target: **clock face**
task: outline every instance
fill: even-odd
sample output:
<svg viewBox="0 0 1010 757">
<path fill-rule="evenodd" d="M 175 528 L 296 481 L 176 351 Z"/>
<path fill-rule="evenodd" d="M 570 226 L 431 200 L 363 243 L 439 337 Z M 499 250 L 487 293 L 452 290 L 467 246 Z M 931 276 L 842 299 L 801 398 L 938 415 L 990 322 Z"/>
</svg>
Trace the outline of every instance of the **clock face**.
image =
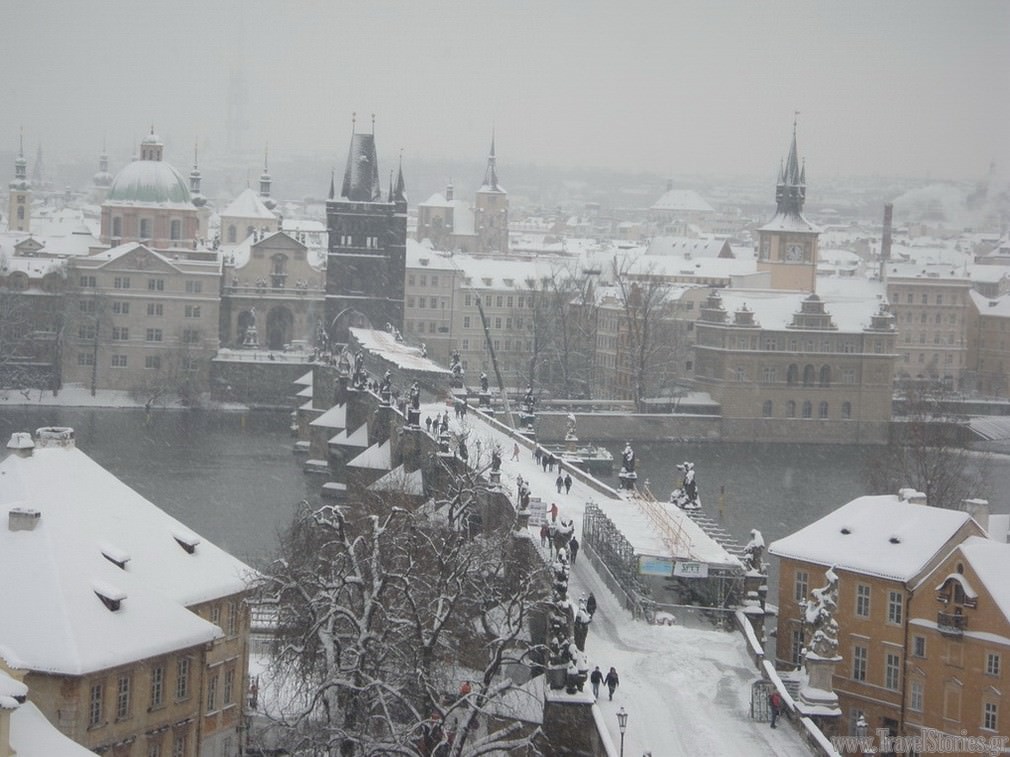
<svg viewBox="0 0 1010 757">
<path fill-rule="evenodd" d="M 786 246 L 785 255 L 787 261 L 799 261 L 803 259 L 804 253 L 804 249 L 802 245 L 793 243 Z"/>
</svg>

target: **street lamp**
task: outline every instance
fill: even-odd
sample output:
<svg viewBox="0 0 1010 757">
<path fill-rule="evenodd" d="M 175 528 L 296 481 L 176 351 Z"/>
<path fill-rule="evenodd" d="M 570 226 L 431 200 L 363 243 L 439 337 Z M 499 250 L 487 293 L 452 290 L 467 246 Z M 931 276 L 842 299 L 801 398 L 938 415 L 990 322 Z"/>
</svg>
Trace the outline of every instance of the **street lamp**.
<svg viewBox="0 0 1010 757">
<path fill-rule="evenodd" d="M 627 725 L 628 714 L 622 706 L 618 711 L 617 716 L 621 738 L 620 745 L 620 756 L 623 757 L 624 747 L 624 737 Z"/>
</svg>

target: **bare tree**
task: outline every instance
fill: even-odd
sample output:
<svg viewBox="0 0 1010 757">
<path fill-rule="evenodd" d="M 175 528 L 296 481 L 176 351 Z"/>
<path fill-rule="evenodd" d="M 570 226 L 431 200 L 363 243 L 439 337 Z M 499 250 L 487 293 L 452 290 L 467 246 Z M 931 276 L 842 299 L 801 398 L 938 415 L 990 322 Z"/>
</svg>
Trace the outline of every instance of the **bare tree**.
<svg viewBox="0 0 1010 757">
<path fill-rule="evenodd" d="M 938 384 L 907 385 L 899 405 L 901 416 L 895 418 L 895 437 L 882 453 L 876 449 L 868 464 L 871 485 L 875 491 L 895 491 L 902 487 L 912 487 L 924 493 L 929 505 L 958 510 L 966 498 L 988 497 L 990 456 L 971 449 L 966 418 L 957 411 L 949 390 Z"/>
<path fill-rule="evenodd" d="M 507 528 L 472 536 L 467 529 L 453 528 L 447 518 L 434 517 L 447 500 L 436 500 L 415 514 L 398 504 L 396 495 L 382 497 L 386 514 L 365 513 L 351 518 L 335 507 L 311 508 L 304 504 L 284 539 L 281 558 L 268 570 L 261 589 L 278 603 L 278 629 L 274 656 L 275 674 L 289 696 L 282 720 L 286 748 L 345 755 L 473 756 L 535 746 L 540 732 L 513 718 L 499 719 L 503 697 L 517 690 L 507 672 L 511 664 L 530 665 L 534 648 L 526 638 L 529 616 L 543 602 L 542 583 L 533 574 L 516 578 L 508 557 L 512 538 Z M 447 499 L 462 502 L 469 496 L 462 485 Z M 459 685 L 460 669 L 475 671 L 464 688 Z M 365 506 L 376 511 L 378 501 Z"/>
</svg>

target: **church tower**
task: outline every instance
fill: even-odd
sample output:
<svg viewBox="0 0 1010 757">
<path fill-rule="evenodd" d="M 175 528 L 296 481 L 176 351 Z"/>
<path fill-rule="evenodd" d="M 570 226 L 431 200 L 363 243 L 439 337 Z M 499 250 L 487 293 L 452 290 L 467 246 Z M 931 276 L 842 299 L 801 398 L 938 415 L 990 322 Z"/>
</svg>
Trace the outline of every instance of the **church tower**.
<svg viewBox="0 0 1010 757">
<path fill-rule="evenodd" d="M 776 190 L 777 210 L 772 219 L 758 230 L 758 270 L 771 272 L 771 288 L 795 291 L 814 292 L 816 287 L 816 269 L 818 257 L 818 237 L 821 230 L 806 219 L 802 213 L 806 191 L 805 164 L 801 164 L 798 157 L 796 134 L 796 124 L 794 120 L 791 146 L 785 163 L 780 169 Z"/>
<path fill-rule="evenodd" d="M 276 201 L 271 198 L 271 188 L 272 178 L 269 172 L 268 163 L 268 146 L 264 152 L 264 166 L 263 171 L 259 178 L 260 197 L 264 205 L 273 212 L 277 205 Z"/>
<path fill-rule="evenodd" d="M 327 207 L 327 222 L 329 238 L 325 303 L 327 328 L 332 343 L 347 343 L 349 327 L 383 329 L 387 323 L 402 331 L 403 320 L 406 243 L 407 201 L 401 163 L 397 178 L 391 182 L 386 199 L 382 196 L 374 136 L 374 115 L 371 133 L 357 133 L 352 120 L 352 136 L 342 186 L 337 197 L 332 179 Z"/>
<path fill-rule="evenodd" d="M 495 136 L 492 132 L 491 145 L 483 184 L 476 194 L 475 203 L 475 223 L 477 234 L 477 252 L 507 254 L 509 249 L 508 238 L 508 196 L 506 190 L 499 184 L 496 169 Z"/>
<path fill-rule="evenodd" d="M 23 134 L 20 135 L 19 152 L 15 162 L 15 177 L 9 186 L 8 229 L 14 231 L 30 232 L 32 191 L 27 175 L 27 162 L 24 155 L 23 144 Z"/>
</svg>

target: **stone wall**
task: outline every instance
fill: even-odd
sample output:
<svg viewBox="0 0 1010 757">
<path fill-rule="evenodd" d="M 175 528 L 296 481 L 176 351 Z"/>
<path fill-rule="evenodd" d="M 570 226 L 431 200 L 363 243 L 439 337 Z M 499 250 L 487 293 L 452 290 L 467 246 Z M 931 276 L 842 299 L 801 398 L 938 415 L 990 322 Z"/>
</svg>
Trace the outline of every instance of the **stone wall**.
<svg viewBox="0 0 1010 757">
<path fill-rule="evenodd" d="M 313 367 L 310 363 L 298 362 L 259 360 L 240 361 L 216 358 L 211 361 L 210 378 L 212 400 L 224 402 L 240 402 L 254 408 L 292 408 L 293 393 L 302 387 L 294 387 L 293 383 Z"/>
</svg>

